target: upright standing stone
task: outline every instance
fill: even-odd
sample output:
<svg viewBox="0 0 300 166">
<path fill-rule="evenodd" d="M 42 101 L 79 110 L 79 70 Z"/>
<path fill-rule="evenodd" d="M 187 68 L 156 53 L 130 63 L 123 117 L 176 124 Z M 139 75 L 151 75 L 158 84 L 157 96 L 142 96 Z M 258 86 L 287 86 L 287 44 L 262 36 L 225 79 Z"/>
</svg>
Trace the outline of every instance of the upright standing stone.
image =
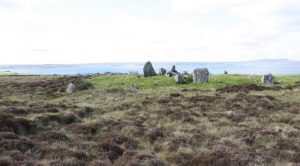
<svg viewBox="0 0 300 166">
<path fill-rule="evenodd" d="M 262 78 L 262 83 L 269 84 L 274 84 L 275 79 L 273 75 L 271 74 L 267 74 L 269 75 L 264 75 Z"/>
<path fill-rule="evenodd" d="M 74 93 L 76 91 L 76 87 L 75 84 L 71 83 L 69 83 L 66 90 L 67 93 Z"/>
<path fill-rule="evenodd" d="M 166 73 L 166 69 L 162 68 L 160 68 L 160 73 L 161 75 L 165 75 Z"/>
<path fill-rule="evenodd" d="M 171 71 L 171 72 L 178 73 L 176 69 L 176 67 L 177 66 L 173 65 Z"/>
<path fill-rule="evenodd" d="M 200 83 L 208 82 L 209 72 L 207 68 L 198 68 L 194 70 L 193 74 L 193 78 L 194 82 L 202 82 Z"/>
<path fill-rule="evenodd" d="M 153 67 L 151 62 L 149 60 L 144 66 L 143 70 L 144 72 L 144 77 L 148 77 L 155 76 L 157 75 Z"/>
</svg>

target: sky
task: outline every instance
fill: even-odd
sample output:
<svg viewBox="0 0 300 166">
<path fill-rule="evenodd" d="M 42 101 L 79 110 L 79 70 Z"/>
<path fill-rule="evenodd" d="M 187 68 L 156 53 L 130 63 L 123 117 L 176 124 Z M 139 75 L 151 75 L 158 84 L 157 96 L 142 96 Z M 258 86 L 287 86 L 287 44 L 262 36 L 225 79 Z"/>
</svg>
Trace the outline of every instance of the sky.
<svg viewBox="0 0 300 166">
<path fill-rule="evenodd" d="M 86 63 L 127 62 L 140 62 L 149 61 L 160 62 L 181 61 L 185 62 L 232 61 L 242 61 L 262 59 L 283 59 L 300 60 L 300 0 L 294 0 L 157 0 L 0 0 L 0 64 L 63 64 Z"/>
</svg>

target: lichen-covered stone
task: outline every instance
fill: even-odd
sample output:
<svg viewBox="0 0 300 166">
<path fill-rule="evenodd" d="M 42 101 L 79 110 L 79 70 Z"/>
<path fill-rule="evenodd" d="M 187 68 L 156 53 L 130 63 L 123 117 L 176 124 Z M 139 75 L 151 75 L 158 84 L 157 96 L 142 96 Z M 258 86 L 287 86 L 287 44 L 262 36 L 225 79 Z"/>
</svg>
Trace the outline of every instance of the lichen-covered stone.
<svg viewBox="0 0 300 166">
<path fill-rule="evenodd" d="M 66 90 L 67 93 L 74 93 L 76 90 L 76 85 L 73 83 L 69 83 Z"/>
<path fill-rule="evenodd" d="M 198 68 L 194 70 L 193 74 L 193 78 L 194 82 L 198 82 L 203 83 L 208 82 L 209 72 L 207 68 Z"/>
<path fill-rule="evenodd" d="M 184 78 L 179 74 L 174 77 L 174 78 L 177 84 L 184 84 L 185 82 Z"/>
</svg>

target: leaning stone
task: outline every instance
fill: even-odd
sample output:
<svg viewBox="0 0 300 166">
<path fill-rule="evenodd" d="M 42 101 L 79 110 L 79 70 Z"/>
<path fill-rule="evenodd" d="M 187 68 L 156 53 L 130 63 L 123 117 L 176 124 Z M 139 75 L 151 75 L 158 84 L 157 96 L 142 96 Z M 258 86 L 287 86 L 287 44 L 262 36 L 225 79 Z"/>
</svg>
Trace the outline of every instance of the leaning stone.
<svg viewBox="0 0 300 166">
<path fill-rule="evenodd" d="M 74 93 L 76 90 L 76 85 L 72 83 L 69 83 L 66 90 L 67 93 Z"/>
<path fill-rule="evenodd" d="M 269 75 L 264 75 L 262 78 L 262 83 L 269 84 L 274 84 L 275 79 L 273 75 L 271 74 L 267 74 Z"/>
<path fill-rule="evenodd" d="M 166 73 L 166 69 L 162 68 L 160 68 L 160 73 L 161 75 L 165 75 Z"/>
<path fill-rule="evenodd" d="M 198 82 L 203 83 L 208 82 L 209 72 L 207 68 L 198 68 L 194 70 L 193 74 L 193 78 L 194 82 Z"/>
<path fill-rule="evenodd" d="M 157 75 L 153 67 L 151 62 L 148 61 L 144 66 L 143 70 L 144 72 L 144 77 L 148 77 L 155 76 Z"/>
</svg>

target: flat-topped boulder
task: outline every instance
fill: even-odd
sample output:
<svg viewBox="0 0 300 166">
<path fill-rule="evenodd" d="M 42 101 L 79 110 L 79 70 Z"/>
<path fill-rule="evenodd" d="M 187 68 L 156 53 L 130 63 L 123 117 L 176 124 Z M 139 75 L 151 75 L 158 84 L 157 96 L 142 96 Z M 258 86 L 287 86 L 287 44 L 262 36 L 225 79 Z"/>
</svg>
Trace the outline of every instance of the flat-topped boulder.
<svg viewBox="0 0 300 166">
<path fill-rule="evenodd" d="M 193 73 L 193 80 L 194 82 L 198 82 L 203 83 L 208 82 L 209 74 L 209 72 L 207 68 L 198 68 L 194 70 Z"/>
</svg>

